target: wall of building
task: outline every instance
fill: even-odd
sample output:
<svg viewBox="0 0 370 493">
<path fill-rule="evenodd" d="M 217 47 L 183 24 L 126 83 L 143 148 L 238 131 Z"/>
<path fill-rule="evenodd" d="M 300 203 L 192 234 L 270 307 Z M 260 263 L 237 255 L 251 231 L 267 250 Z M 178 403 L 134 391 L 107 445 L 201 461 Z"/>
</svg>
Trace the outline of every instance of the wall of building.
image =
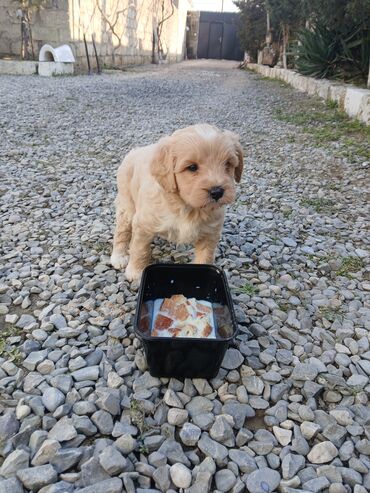
<svg viewBox="0 0 370 493">
<path fill-rule="evenodd" d="M 33 41 L 36 59 L 42 45 L 46 43 L 56 46 L 66 43 L 70 45 L 81 68 L 86 66 L 85 48 L 83 39 L 85 34 L 89 52 L 93 56 L 92 35 L 93 35 L 101 62 L 107 67 L 116 66 L 120 67 L 134 64 L 151 63 L 156 56 L 156 28 L 161 19 L 171 14 L 171 0 L 47 0 L 43 7 L 34 11 L 31 17 Z M 167 61 L 179 61 L 184 58 L 188 0 L 173 0 L 173 15 L 163 24 L 162 43 Z M 21 34 L 20 21 L 16 14 L 18 4 L 12 0 L 0 0 L 0 55 L 18 56 L 21 49 Z"/>
</svg>

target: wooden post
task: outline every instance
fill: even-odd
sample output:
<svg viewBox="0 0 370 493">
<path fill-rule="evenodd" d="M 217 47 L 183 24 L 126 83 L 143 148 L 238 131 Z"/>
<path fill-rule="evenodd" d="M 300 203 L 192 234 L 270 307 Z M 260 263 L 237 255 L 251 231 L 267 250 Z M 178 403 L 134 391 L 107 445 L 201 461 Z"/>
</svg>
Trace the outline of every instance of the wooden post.
<svg viewBox="0 0 370 493">
<path fill-rule="evenodd" d="M 93 33 L 92 35 L 92 41 L 95 55 L 97 67 L 97 73 L 100 74 L 102 73 L 101 69 L 98 56 L 95 42 Z"/>
<path fill-rule="evenodd" d="M 87 44 L 86 39 L 85 33 L 83 36 L 83 40 L 84 42 L 86 55 L 88 67 L 88 75 L 91 75 L 91 69 L 89 56 Z"/>
<path fill-rule="evenodd" d="M 282 28 L 283 34 L 283 68 L 286 69 L 287 67 L 287 58 L 286 49 L 288 41 L 289 35 L 289 28 L 285 23 Z"/>
<path fill-rule="evenodd" d="M 272 41 L 272 36 L 270 22 L 270 17 L 269 10 L 267 10 L 266 13 L 266 37 L 265 41 L 268 48 L 271 45 Z"/>
</svg>

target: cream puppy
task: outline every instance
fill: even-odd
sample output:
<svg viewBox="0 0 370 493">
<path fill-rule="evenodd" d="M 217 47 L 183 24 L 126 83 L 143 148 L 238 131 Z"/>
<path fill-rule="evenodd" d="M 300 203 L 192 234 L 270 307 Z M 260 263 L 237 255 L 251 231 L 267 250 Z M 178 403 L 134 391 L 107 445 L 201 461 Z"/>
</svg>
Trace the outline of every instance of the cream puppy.
<svg viewBox="0 0 370 493">
<path fill-rule="evenodd" d="M 220 237 L 224 220 L 225 206 L 235 200 L 235 182 L 240 182 L 243 166 L 243 152 L 237 135 L 229 131 L 222 131 L 215 127 L 207 124 L 199 124 L 175 131 L 171 136 L 162 137 L 158 143 L 133 150 L 126 156 L 118 170 L 117 176 L 118 194 L 116 200 L 116 226 L 114 236 L 111 263 L 114 268 L 119 269 L 126 267 L 125 274 L 129 281 L 139 279 L 143 270 L 150 260 L 151 254 L 151 243 L 156 235 L 178 244 L 193 244 L 195 248 L 195 263 L 213 263 L 216 247 Z"/>
</svg>

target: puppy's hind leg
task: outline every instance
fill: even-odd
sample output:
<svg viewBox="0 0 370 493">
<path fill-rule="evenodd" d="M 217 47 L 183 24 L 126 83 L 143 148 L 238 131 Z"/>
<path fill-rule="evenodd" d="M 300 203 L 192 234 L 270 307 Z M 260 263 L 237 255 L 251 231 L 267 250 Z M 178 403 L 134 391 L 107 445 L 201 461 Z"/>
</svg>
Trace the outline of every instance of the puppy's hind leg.
<svg viewBox="0 0 370 493">
<path fill-rule="evenodd" d="M 113 249 L 110 261 L 113 267 L 118 270 L 122 269 L 127 266 L 129 255 L 129 249 L 132 233 L 132 206 L 118 196 L 116 203 L 116 223 L 113 241 Z"/>
</svg>

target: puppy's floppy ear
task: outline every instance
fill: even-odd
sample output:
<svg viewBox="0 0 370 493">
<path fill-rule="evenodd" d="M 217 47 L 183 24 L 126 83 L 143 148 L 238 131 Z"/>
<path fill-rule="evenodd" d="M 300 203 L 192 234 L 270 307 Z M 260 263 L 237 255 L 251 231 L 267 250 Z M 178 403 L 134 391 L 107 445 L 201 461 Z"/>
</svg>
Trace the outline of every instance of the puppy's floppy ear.
<svg viewBox="0 0 370 493">
<path fill-rule="evenodd" d="M 151 165 L 151 173 L 166 192 L 177 192 L 177 186 L 174 173 L 175 161 L 171 148 L 171 137 L 164 137 L 159 140 Z"/>
<path fill-rule="evenodd" d="M 224 131 L 224 135 L 225 135 L 232 140 L 234 147 L 235 153 L 238 159 L 238 165 L 235 169 L 235 181 L 239 183 L 241 180 L 241 178 L 243 170 L 243 150 L 239 140 L 239 135 L 233 132 L 229 131 Z"/>
<path fill-rule="evenodd" d="M 243 170 L 243 149 L 238 139 L 235 145 L 235 147 L 236 153 L 238 157 L 238 165 L 235 169 L 235 180 L 238 184 L 241 180 L 241 178 Z"/>
</svg>

